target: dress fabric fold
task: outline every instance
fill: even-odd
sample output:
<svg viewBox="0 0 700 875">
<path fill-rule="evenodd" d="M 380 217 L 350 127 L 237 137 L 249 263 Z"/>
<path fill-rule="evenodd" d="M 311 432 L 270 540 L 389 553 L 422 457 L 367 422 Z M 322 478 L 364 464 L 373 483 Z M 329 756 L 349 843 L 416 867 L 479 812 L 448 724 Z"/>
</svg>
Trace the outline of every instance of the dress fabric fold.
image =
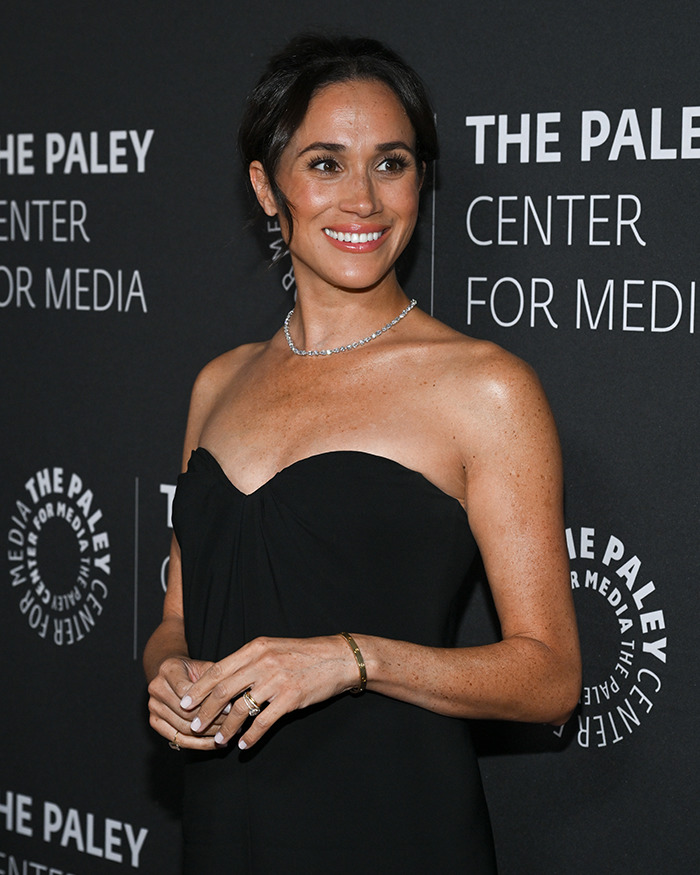
<svg viewBox="0 0 700 875">
<path fill-rule="evenodd" d="M 435 646 L 452 646 L 467 575 L 477 549 L 463 507 L 418 473 L 392 460 L 362 452 L 341 451 L 312 456 L 287 467 L 250 495 L 237 490 L 209 451 L 198 448 L 178 481 L 172 519 L 182 555 L 185 631 L 191 657 L 218 661 L 258 636 L 307 637 L 347 631 Z M 347 693 L 285 717 L 250 751 L 239 751 L 234 740 L 224 752 L 187 752 L 183 814 L 186 873 L 341 873 L 389 873 L 398 872 L 489 873 L 496 872 L 490 826 L 468 721 L 446 717 L 369 691 L 358 697 Z"/>
</svg>

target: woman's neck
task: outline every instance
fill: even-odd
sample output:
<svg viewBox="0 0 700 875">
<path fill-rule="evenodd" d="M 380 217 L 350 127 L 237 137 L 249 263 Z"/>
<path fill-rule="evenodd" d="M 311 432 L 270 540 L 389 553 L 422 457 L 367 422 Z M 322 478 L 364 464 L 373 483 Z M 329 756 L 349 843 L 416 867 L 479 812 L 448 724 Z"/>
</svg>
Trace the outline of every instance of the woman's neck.
<svg viewBox="0 0 700 875">
<path fill-rule="evenodd" d="M 325 289 L 320 294 L 318 290 L 298 290 L 296 303 L 288 328 L 293 344 L 300 349 L 332 349 L 349 344 L 372 335 L 397 317 L 409 304 L 407 297 L 393 275 L 393 282 L 383 282 L 373 289 L 357 290 Z"/>
</svg>

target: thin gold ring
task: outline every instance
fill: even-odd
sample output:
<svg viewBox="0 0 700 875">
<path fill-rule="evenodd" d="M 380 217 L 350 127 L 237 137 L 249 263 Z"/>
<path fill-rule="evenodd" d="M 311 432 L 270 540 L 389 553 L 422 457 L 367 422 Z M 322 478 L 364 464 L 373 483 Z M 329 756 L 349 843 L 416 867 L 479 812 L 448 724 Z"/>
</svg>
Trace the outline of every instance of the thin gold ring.
<svg viewBox="0 0 700 875">
<path fill-rule="evenodd" d="M 245 703 L 249 710 L 248 711 L 250 717 L 255 717 L 260 713 L 261 709 L 257 702 L 255 700 L 250 693 L 250 691 L 246 691 L 243 695 L 243 699 Z"/>
<path fill-rule="evenodd" d="M 169 742 L 169 746 L 171 749 L 179 751 L 181 748 L 177 741 L 177 738 L 179 734 L 179 731 L 175 731 L 172 741 Z"/>
</svg>

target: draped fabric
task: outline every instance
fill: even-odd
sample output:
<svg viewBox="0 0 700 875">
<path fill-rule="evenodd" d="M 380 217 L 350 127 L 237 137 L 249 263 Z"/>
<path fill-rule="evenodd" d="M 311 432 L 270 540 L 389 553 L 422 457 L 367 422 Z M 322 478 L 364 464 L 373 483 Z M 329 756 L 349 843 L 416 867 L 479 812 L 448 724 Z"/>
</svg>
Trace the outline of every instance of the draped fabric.
<svg viewBox="0 0 700 875">
<path fill-rule="evenodd" d="M 452 645 L 468 570 L 477 549 L 463 508 L 420 474 L 391 460 L 365 453 L 343 451 L 311 456 L 284 469 L 249 496 L 239 492 L 207 449 L 194 451 L 186 473 L 180 476 L 174 507 L 174 525 L 182 553 L 186 633 L 191 656 L 216 661 L 259 635 L 305 637 L 347 630 L 435 646 Z M 346 694 L 286 717 L 253 750 L 187 754 L 185 804 L 186 872 L 246 872 L 385 871 L 494 872 L 491 833 L 468 724 L 369 692 L 359 697 Z"/>
</svg>

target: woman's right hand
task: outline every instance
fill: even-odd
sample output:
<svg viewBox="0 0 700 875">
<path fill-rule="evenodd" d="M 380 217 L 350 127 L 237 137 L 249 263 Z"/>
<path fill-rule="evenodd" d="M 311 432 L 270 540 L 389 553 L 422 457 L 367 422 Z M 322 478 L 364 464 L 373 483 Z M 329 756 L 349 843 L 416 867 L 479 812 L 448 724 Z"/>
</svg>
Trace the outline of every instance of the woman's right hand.
<svg viewBox="0 0 700 875">
<path fill-rule="evenodd" d="M 170 742 L 174 742 L 180 747 L 192 749 L 207 750 L 218 749 L 219 745 L 215 744 L 214 738 L 231 706 L 226 707 L 208 727 L 204 733 L 193 734 L 190 725 L 193 719 L 193 711 L 183 711 L 179 704 L 186 691 L 207 671 L 213 663 L 209 661 L 195 660 L 188 657 L 168 657 L 162 662 L 156 675 L 148 685 L 150 722 L 151 727 Z"/>
</svg>

